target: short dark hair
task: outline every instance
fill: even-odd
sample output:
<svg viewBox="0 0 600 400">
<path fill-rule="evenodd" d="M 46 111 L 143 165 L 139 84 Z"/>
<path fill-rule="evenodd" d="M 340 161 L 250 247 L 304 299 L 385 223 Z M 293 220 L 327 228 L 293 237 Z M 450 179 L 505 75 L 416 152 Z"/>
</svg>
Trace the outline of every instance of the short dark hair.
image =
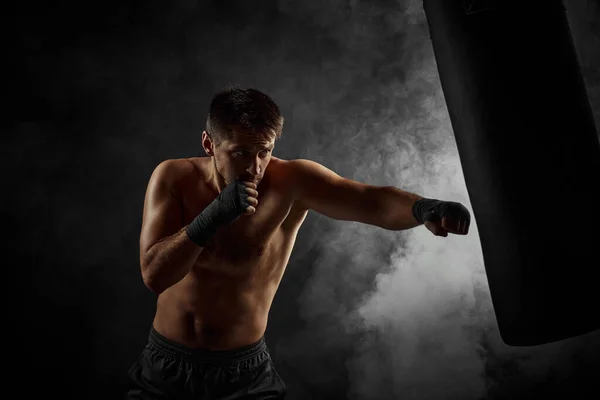
<svg viewBox="0 0 600 400">
<path fill-rule="evenodd" d="M 284 119 L 277 104 L 267 95 L 255 89 L 243 89 L 236 86 L 229 86 L 214 95 L 211 103 L 206 125 L 206 130 L 209 136 L 216 146 L 220 145 L 224 139 L 232 139 L 234 129 L 239 135 L 258 140 L 264 139 L 268 141 L 280 138 L 282 133 Z"/>
</svg>

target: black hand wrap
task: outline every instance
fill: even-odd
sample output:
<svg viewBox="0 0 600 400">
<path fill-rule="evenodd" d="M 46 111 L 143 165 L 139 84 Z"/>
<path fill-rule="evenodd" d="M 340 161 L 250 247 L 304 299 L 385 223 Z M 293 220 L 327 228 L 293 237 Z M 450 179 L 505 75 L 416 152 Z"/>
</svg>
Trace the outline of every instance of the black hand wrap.
<svg viewBox="0 0 600 400">
<path fill-rule="evenodd" d="M 447 216 L 455 218 L 457 220 L 465 220 L 470 224 L 470 213 L 462 204 L 455 202 L 442 201 L 435 199 L 423 199 L 416 201 L 412 208 L 413 215 L 418 222 L 422 224 L 428 221 L 436 222 Z"/>
<path fill-rule="evenodd" d="M 241 180 L 236 180 L 228 185 L 217 197 L 214 201 L 205 208 L 186 228 L 186 232 L 189 238 L 199 246 L 204 247 L 219 227 L 234 222 L 239 216 L 243 214 L 250 205 L 247 201 L 249 196 L 245 189 L 246 187 Z"/>
</svg>

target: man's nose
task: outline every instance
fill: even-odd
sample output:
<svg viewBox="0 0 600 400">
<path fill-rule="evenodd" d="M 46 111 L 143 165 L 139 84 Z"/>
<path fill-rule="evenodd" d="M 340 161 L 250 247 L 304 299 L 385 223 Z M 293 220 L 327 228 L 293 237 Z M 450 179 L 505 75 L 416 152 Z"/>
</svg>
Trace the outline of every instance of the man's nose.
<svg viewBox="0 0 600 400">
<path fill-rule="evenodd" d="M 260 160 L 257 156 L 256 160 L 255 158 L 252 163 L 247 167 L 246 172 L 248 172 L 250 174 L 255 176 L 260 174 L 261 170 L 261 167 Z"/>
</svg>

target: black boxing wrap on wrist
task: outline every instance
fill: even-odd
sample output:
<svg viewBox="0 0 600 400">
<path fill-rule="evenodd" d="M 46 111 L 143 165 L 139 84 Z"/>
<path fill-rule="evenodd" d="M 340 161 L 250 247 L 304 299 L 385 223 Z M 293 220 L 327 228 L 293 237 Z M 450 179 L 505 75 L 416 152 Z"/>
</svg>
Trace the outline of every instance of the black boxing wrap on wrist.
<svg viewBox="0 0 600 400">
<path fill-rule="evenodd" d="M 435 199 L 422 198 L 424 199 L 417 200 L 413 205 L 412 210 L 413 215 L 417 221 L 421 224 L 425 223 L 426 214 L 435 212 L 440 216 L 440 206 L 445 202 Z M 427 219 L 430 220 L 430 218 Z"/>
<path fill-rule="evenodd" d="M 219 227 L 233 222 L 242 214 L 246 211 L 247 207 L 251 204 L 247 203 L 248 193 L 245 191 L 246 187 L 241 181 L 237 180 L 225 188 L 217 197 L 214 201 L 205 208 L 186 228 L 186 232 L 189 239 L 198 245 L 204 247 L 215 233 Z"/>
</svg>

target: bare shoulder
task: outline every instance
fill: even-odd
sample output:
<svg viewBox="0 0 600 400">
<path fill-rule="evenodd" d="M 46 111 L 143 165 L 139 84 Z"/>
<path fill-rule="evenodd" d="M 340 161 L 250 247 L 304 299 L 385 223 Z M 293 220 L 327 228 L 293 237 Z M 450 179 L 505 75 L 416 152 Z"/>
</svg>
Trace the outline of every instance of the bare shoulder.
<svg viewBox="0 0 600 400">
<path fill-rule="evenodd" d="M 272 161 L 277 160 L 276 164 L 281 173 L 283 173 L 289 176 L 294 174 L 305 169 L 324 167 L 317 162 L 311 160 L 305 159 L 294 159 L 286 160 L 278 158 L 272 157 Z"/>
<path fill-rule="evenodd" d="M 273 156 L 272 156 L 269 163 L 267 170 L 270 173 L 281 173 L 283 169 L 290 162 L 287 160 L 283 159 Z"/>
<path fill-rule="evenodd" d="M 284 227 L 290 227 L 295 230 L 304 218 L 309 208 L 302 200 L 303 187 L 302 182 L 310 182 L 310 176 L 307 180 L 307 171 L 316 168 L 324 168 L 321 164 L 307 159 L 292 159 L 290 160 L 282 160 L 278 165 L 278 174 L 282 179 L 279 180 L 283 189 L 287 194 L 291 200 L 292 206 Z"/>
<path fill-rule="evenodd" d="M 296 205 L 300 197 L 301 191 L 300 184 L 304 181 L 308 181 L 311 179 L 306 179 L 306 171 L 323 166 L 310 160 L 300 159 L 295 159 L 287 160 L 277 159 L 273 169 L 273 175 L 277 177 L 278 186 L 290 195 Z M 268 167 L 271 168 L 271 163 Z"/>
<path fill-rule="evenodd" d="M 293 159 L 287 161 L 287 165 L 286 168 L 289 174 L 295 174 L 300 173 L 304 171 L 317 170 L 325 167 L 318 162 L 306 159 Z"/>
<path fill-rule="evenodd" d="M 306 159 L 293 159 L 287 161 L 282 169 L 286 179 L 294 182 L 293 187 L 298 188 L 302 185 L 309 186 L 321 179 L 337 179 L 341 177 L 336 173 L 318 162 Z"/>
<path fill-rule="evenodd" d="M 179 192 L 185 188 L 190 180 L 196 178 L 203 173 L 202 162 L 198 160 L 189 158 L 182 158 L 178 159 L 169 159 L 161 161 L 154 170 L 152 179 L 158 180 L 170 187 L 173 192 Z"/>
<path fill-rule="evenodd" d="M 276 187 L 281 187 L 290 181 L 292 175 L 291 170 L 291 161 L 283 159 L 276 157 L 271 157 L 266 173 L 269 177 L 269 181 L 276 182 Z"/>
</svg>

